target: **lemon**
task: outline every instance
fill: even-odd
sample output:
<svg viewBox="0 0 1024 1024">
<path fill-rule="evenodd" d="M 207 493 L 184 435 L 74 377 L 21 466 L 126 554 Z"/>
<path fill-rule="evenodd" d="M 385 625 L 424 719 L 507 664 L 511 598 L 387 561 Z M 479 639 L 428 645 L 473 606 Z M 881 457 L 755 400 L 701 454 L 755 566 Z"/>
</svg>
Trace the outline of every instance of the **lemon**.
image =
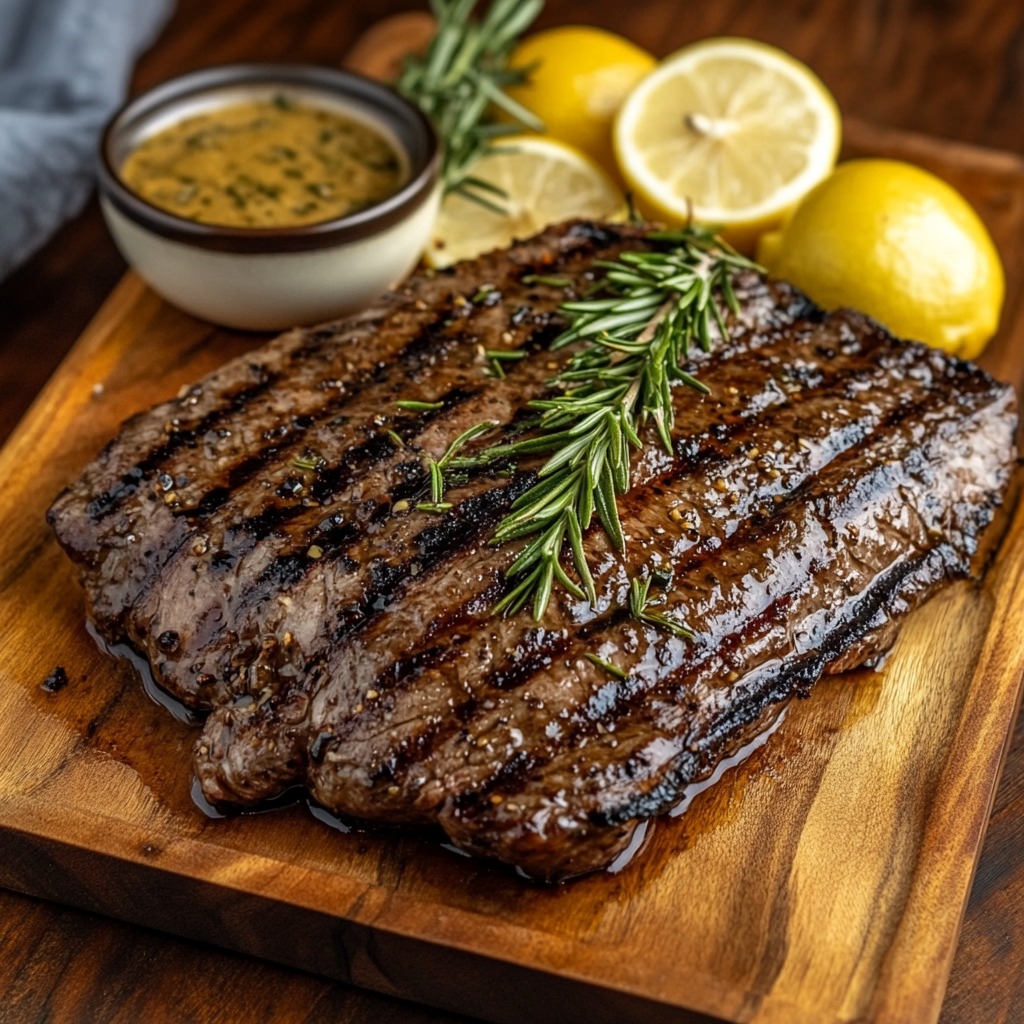
<svg viewBox="0 0 1024 1024">
<path fill-rule="evenodd" d="M 618 175 L 611 139 L 613 119 L 624 99 L 640 79 L 653 70 L 657 62 L 651 54 L 618 35 L 598 28 L 569 25 L 538 32 L 522 41 L 513 52 L 509 63 L 516 68 L 532 67 L 530 82 L 508 88 L 509 95 L 543 120 L 547 135 L 577 147 L 614 177 Z"/>
<path fill-rule="evenodd" d="M 449 194 L 442 204 L 425 257 L 430 266 L 441 267 L 508 245 L 516 238 L 528 237 L 552 223 L 572 218 L 613 219 L 624 215 L 624 200 L 618 189 L 592 161 L 573 147 L 542 136 L 524 135 L 502 141 L 502 151 L 484 157 L 472 167 L 473 176 L 502 189 L 508 198 L 488 195 L 488 199 L 501 206 L 505 212 L 497 213 L 457 193 Z"/>
<path fill-rule="evenodd" d="M 699 222 L 721 226 L 726 239 L 745 251 L 751 251 L 760 233 L 779 225 L 805 194 L 833 169 L 841 141 L 841 118 L 834 100 L 822 82 L 804 65 L 778 49 L 748 39 L 716 38 L 695 43 L 669 56 L 634 89 L 621 108 L 614 127 L 615 152 L 627 184 L 635 191 L 639 208 L 648 216 L 675 225 L 688 221 L 691 211 Z"/>
<path fill-rule="evenodd" d="M 956 190 L 924 169 L 894 160 L 868 159 L 846 162 L 808 195 L 782 230 L 765 236 L 757 254 L 770 272 L 793 282 L 823 307 L 854 306 L 879 321 L 897 336 L 922 341 L 968 360 L 976 357 L 997 328 L 1005 290 L 1003 269 L 992 239 L 977 214 Z"/>
</svg>

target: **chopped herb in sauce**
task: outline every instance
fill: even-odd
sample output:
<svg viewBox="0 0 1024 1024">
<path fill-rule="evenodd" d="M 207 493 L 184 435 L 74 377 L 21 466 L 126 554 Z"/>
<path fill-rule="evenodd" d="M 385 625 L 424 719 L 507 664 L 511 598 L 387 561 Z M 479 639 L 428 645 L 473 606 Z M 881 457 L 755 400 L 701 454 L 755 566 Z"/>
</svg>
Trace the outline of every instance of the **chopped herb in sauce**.
<svg viewBox="0 0 1024 1024">
<path fill-rule="evenodd" d="M 268 102 L 253 102 L 226 107 L 185 119 L 144 140 L 126 159 L 120 174 L 127 185 L 148 202 L 184 218 L 214 225 L 265 228 L 294 226 L 339 218 L 371 206 L 393 195 L 405 183 L 402 163 L 390 144 L 373 128 L 334 112 L 303 106 L 280 94 Z"/>
</svg>

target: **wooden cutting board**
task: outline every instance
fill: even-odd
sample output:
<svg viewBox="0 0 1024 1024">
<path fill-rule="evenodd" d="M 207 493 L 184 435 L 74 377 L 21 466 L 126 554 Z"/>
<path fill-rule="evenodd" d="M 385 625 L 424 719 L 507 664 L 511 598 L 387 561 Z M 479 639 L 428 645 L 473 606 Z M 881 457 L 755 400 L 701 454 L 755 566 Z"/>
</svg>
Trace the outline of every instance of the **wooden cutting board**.
<svg viewBox="0 0 1024 1024">
<path fill-rule="evenodd" d="M 995 563 L 983 583 L 951 587 L 910 618 L 883 673 L 859 672 L 824 680 L 807 701 L 795 702 L 769 742 L 695 798 L 684 815 L 658 821 L 644 849 L 623 869 L 547 889 L 442 848 L 436 837 L 404 832 L 342 833 L 313 818 L 303 804 L 219 821 L 207 818 L 192 802 L 189 751 L 196 731 L 147 698 L 132 667 L 100 652 L 86 631 L 83 595 L 43 519 L 47 506 L 129 415 L 161 400 L 261 339 L 211 327 L 172 309 L 129 273 L 90 325 L 0 455 L 0 884 L 495 1022 L 692 1022 L 710 1018 L 767 1024 L 935 1022 L 1020 691 L 1024 650 L 1024 510 L 1014 516 Z M 965 193 L 989 223 L 1008 269 L 1009 295 L 1002 330 L 982 361 L 996 376 L 1023 385 L 1024 162 L 1015 157 L 849 122 L 847 154 L 909 158 L 941 174 Z M 54 694 L 41 685 L 59 665 L 69 684 Z"/>
</svg>

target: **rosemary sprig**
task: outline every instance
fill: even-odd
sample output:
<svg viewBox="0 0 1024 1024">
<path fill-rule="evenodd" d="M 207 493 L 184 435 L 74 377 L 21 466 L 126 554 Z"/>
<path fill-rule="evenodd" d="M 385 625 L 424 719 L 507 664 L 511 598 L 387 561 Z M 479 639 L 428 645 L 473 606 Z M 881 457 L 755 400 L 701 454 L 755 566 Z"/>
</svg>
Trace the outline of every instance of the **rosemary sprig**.
<svg viewBox="0 0 1024 1024">
<path fill-rule="evenodd" d="M 505 574 L 514 587 L 495 609 L 512 615 L 531 602 L 535 618 L 543 615 L 556 580 L 572 594 L 596 604 L 595 588 L 582 545 L 582 535 L 595 514 L 616 549 L 626 548 L 615 499 L 630 488 L 630 447 L 642 448 L 638 429 L 651 420 L 665 449 L 672 453 L 673 386 L 679 383 L 705 395 L 709 389 L 682 367 L 694 342 L 709 352 L 713 344 L 713 324 L 722 340 L 726 339 L 725 310 L 740 311 L 730 277 L 742 269 L 761 269 L 726 245 L 710 229 L 694 226 L 682 230 L 648 232 L 654 251 L 624 251 L 616 261 L 594 260 L 594 267 L 603 269 L 602 297 L 564 303 L 560 308 L 571 324 L 551 345 L 552 350 L 583 342 L 566 367 L 547 383 L 562 394 L 529 403 L 540 412 L 538 432 L 526 439 L 490 448 L 461 464 L 468 466 L 540 453 L 551 453 L 535 485 L 518 498 L 497 528 L 492 544 L 533 537 Z M 636 617 L 684 635 L 685 627 L 646 609 L 649 583 L 630 594 Z M 570 578 L 561 559 L 568 545 L 579 584 Z"/>
<path fill-rule="evenodd" d="M 663 614 L 649 610 L 649 592 L 652 582 L 652 576 L 642 580 L 635 576 L 631 581 L 629 602 L 631 615 L 637 620 L 667 631 L 678 637 L 690 640 L 694 639 L 694 634 L 683 624 Z"/>
<path fill-rule="evenodd" d="M 465 431 L 452 441 L 442 458 L 436 461 L 428 457 L 427 465 L 431 484 L 431 502 L 417 505 L 419 509 L 427 511 L 447 511 L 452 505 L 443 501 L 446 485 L 445 472 L 463 447 L 478 436 L 493 428 L 497 424 L 493 421 L 484 421 Z"/>
<path fill-rule="evenodd" d="M 495 151 L 497 139 L 520 132 L 525 127 L 541 130 L 544 124 L 503 91 L 509 86 L 528 80 L 529 70 L 509 68 L 508 59 L 519 37 L 543 9 L 544 0 L 492 0 L 481 19 L 471 17 L 478 0 L 431 0 L 430 6 L 439 26 L 424 55 L 409 57 L 395 87 L 430 118 L 444 144 L 442 176 L 446 193 L 456 192 L 498 212 L 504 212 L 493 200 L 504 198 L 503 190 L 471 174 L 472 167 L 481 157 Z M 496 106 L 512 117 L 513 123 L 495 123 L 488 116 Z"/>
</svg>

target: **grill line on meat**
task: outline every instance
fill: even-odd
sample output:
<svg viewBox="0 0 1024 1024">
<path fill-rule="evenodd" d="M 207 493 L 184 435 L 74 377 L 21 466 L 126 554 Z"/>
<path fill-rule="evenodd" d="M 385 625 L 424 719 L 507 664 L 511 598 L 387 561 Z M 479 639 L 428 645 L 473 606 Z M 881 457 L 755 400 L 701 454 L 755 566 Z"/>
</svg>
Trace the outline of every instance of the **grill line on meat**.
<svg viewBox="0 0 1024 1024">
<path fill-rule="evenodd" d="M 822 673 L 850 668 L 886 651 L 906 614 L 949 580 L 966 575 L 1015 465 L 1013 392 L 972 365 L 897 339 L 851 310 L 826 315 L 790 286 L 745 273 L 735 281 L 742 314 L 730 320 L 730 341 L 687 367 L 713 390 L 709 399 L 679 387 L 671 456 L 648 428 L 620 509 L 628 550 L 617 553 L 597 524 L 583 538 L 600 599 L 594 608 L 557 587 L 543 620 L 489 616 L 521 543 L 494 547 L 487 540 L 515 497 L 531 485 L 543 460 L 521 460 L 511 473 L 482 472 L 448 489 L 452 510 L 439 516 L 414 510 L 430 493 L 424 457 L 440 458 L 456 435 L 486 418 L 506 429 L 522 421 L 526 402 L 545 393 L 564 290 L 521 280 L 532 273 L 571 278 L 582 291 L 590 261 L 648 245 L 637 229 L 582 223 L 559 226 L 504 251 L 408 282 L 356 318 L 288 333 L 211 375 L 175 399 L 133 418 L 49 511 L 59 541 L 79 566 L 95 626 L 112 643 L 128 641 L 149 659 L 158 683 L 191 707 L 212 709 L 195 749 L 195 770 L 209 801 L 247 807 L 301 783 L 331 812 L 366 821 L 439 824 L 461 848 L 516 865 L 532 877 L 556 880 L 606 866 L 627 845 L 638 822 L 671 809 L 684 788 L 770 721 L 780 703 L 807 692 Z M 629 579 L 654 568 L 673 573 L 662 605 L 696 632 L 692 643 L 635 621 L 628 614 Z M 505 380 L 485 377 L 487 348 L 526 348 L 531 357 L 507 365 Z M 437 411 L 402 411 L 398 399 L 443 403 Z M 613 661 L 628 677 L 616 679 L 585 655 Z"/>
</svg>

